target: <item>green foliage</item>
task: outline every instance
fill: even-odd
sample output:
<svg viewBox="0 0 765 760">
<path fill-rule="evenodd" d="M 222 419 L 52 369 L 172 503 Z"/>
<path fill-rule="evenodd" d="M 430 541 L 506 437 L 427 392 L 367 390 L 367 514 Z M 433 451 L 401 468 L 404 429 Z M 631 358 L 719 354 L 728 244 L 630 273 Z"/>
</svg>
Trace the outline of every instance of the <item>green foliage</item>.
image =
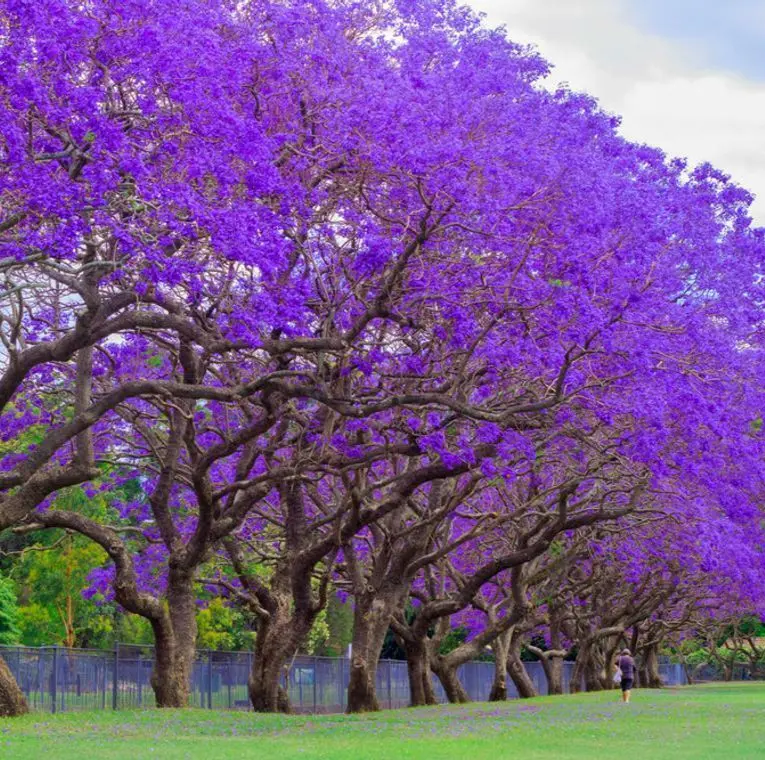
<svg viewBox="0 0 765 760">
<path fill-rule="evenodd" d="M 21 643 L 31 646 L 44 646 L 56 644 L 71 646 L 110 647 L 115 639 L 115 618 L 117 614 L 114 605 L 98 604 L 100 600 L 83 598 L 82 592 L 88 585 L 88 576 L 92 571 L 108 562 L 108 556 L 99 546 L 82 536 L 61 531 L 38 531 L 23 537 L 3 541 L 2 549 L 14 552 L 11 562 L 7 560 L 4 565 L 11 568 L 18 592 L 19 608 L 18 622 Z M 107 498 L 99 494 L 89 496 L 82 487 L 73 487 L 58 493 L 55 506 L 100 520 L 107 519 L 112 513 Z"/>
<path fill-rule="evenodd" d="M 343 602 L 336 596 L 331 596 L 325 612 L 325 618 L 328 634 L 324 642 L 317 642 L 312 653 L 321 656 L 343 656 L 352 640 L 353 618 L 353 607 L 349 601 Z"/>
<path fill-rule="evenodd" d="M 126 644 L 149 644 L 153 642 L 153 632 L 150 624 L 148 620 L 140 616 L 119 611 L 115 611 L 113 628 L 114 634 L 108 646 L 118 642 Z"/>
<path fill-rule="evenodd" d="M 467 639 L 469 631 L 463 627 L 458 627 L 456 628 L 452 628 L 444 637 L 439 647 L 439 654 L 445 655 L 456 649 L 458 647 Z M 477 659 L 484 659 L 482 656 Z"/>
<path fill-rule="evenodd" d="M 82 589 L 87 587 L 87 577 L 92 570 L 106 563 L 106 555 L 99 546 L 82 537 L 65 534 L 50 544 L 50 536 L 41 536 L 42 546 L 50 550 L 26 551 L 13 573 L 23 591 L 22 620 L 23 642 L 28 645 L 40 645 L 61 644 L 69 646 L 81 645 L 86 638 L 91 645 L 111 629 L 111 624 L 101 619 L 104 612 L 93 602 L 82 597 Z"/>
<path fill-rule="evenodd" d="M 54 618 L 52 611 L 42 604 L 32 602 L 21 607 L 19 611 L 20 635 L 21 642 L 27 646 L 47 646 L 52 643 L 58 643 L 61 639 L 61 623 Z"/>
<path fill-rule="evenodd" d="M 20 639 L 19 618 L 19 612 L 13 582 L 8 578 L 0 576 L 0 644 L 5 645 L 9 645 L 18 644 Z"/>
<path fill-rule="evenodd" d="M 329 640 L 330 634 L 330 629 L 327 620 L 326 608 L 319 613 L 319 614 L 314 622 L 307 639 L 305 648 L 308 654 L 317 654 L 317 650 L 325 644 Z"/>
<path fill-rule="evenodd" d="M 242 613 L 236 609 L 226 605 L 221 598 L 213 598 L 206 607 L 197 612 L 197 644 L 199 648 L 206 649 L 227 651 L 247 649 L 251 648 L 253 635 L 251 631 L 247 630 L 246 621 Z"/>
</svg>

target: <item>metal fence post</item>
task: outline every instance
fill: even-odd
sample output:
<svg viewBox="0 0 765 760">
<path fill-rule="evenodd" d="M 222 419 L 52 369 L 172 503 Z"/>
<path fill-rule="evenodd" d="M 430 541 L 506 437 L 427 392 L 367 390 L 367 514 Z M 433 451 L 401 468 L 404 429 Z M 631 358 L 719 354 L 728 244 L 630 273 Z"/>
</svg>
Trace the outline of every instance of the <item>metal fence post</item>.
<svg viewBox="0 0 765 760">
<path fill-rule="evenodd" d="M 104 657 L 101 662 L 102 669 L 101 690 L 102 694 L 101 705 L 102 709 L 106 709 L 106 700 L 107 678 L 107 665 L 108 661 L 106 657 Z"/>
<path fill-rule="evenodd" d="M 118 679 L 119 657 L 119 651 L 117 646 L 115 646 L 113 657 L 112 702 L 112 709 L 116 711 L 118 708 Z"/>
<path fill-rule="evenodd" d="M 207 681 L 208 681 L 207 685 L 208 709 L 212 709 L 212 693 L 213 671 L 213 664 L 212 651 L 208 651 L 208 664 L 207 673 L 208 677 Z"/>
<path fill-rule="evenodd" d="M 58 646 L 54 644 L 53 649 L 52 663 L 51 684 L 51 697 L 52 699 L 51 712 L 55 714 L 57 710 L 58 672 Z"/>
<path fill-rule="evenodd" d="M 344 674 L 344 667 L 345 659 L 341 658 L 339 661 L 339 666 L 337 670 L 339 680 L 338 687 L 338 694 L 341 711 L 344 711 L 345 705 L 344 703 L 345 699 Z"/>
<path fill-rule="evenodd" d="M 226 667 L 225 674 L 226 672 L 226 682 L 228 698 L 228 708 L 231 709 L 232 707 L 232 687 L 233 673 L 237 671 L 233 668 L 233 663 L 229 662 Z"/>
<path fill-rule="evenodd" d="M 387 660 L 387 683 L 388 699 L 389 709 L 392 709 L 392 684 L 391 673 L 393 664 L 391 660 Z"/>
<path fill-rule="evenodd" d="M 139 650 L 138 657 L 138 663 L 137 686 L 137 694 L 138 706 L 141 707 L 143 700 L 143 661 L 142 656 Z"/>
<path fill-rule="evenodd" d="M 313 712 L 316 713 L 317 711 L 317 692 L 318 670 L 318 657 L 314 656 L 313 681 Z"/>
<path fill-rule="evenodd" d="M 254 654 L 251 650 L 248 653 L 248 665 L 247 678 L 245 681 L 246 685 L 245 690 L 245 694 L 248 699 L 248 711 L 253 709 L 250 698 L 249 689 L 249 677 L 253 670 L 254 664 Z"/>
</svg>

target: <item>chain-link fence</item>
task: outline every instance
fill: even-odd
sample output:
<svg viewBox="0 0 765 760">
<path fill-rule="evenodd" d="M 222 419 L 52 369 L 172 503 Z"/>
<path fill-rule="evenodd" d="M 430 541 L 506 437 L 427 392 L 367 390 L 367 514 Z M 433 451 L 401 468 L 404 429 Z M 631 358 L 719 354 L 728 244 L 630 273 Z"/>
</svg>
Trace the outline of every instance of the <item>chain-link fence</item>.
<svg viewBox="0 0 765 760">
<path fill-rule="evenodd" d="M 746 663 L 736 663 L 726 666 L 721 663 L 708 662 L 689 666 L 688 670 L 694 683 L 713 681 L 732 681 L 761 680 L 765 678 L 765 663 L 758 663 L 753 666 Z"/>
<path fill-rule="evenodd" d="M 153 707 L 155 703 L 150 681 L 154 658 L 151 647 L 119 646 L 113 651 L 60 648 L 2 647 L 0 651 L 27 697 L 31 709 L 48 712 Z M 213 709 L 250 709 L 247 682 L 253 659 L 252 653 L 208 651 L 198 651 L 192 675 L 191 706 Z M 350 662 L 344 658 L 297 656 L 291 664 L 285 682 L 295 712 L 336 713 L 345 711 Z M 406 707 L 410 700 L 406 661 L 381 660 L 377 674 L 377 692 L 382 708 Z M 482 701 L 488 698 L 494 675 L 494 663 L 477 661 L 465 664 L 457 672 L 471 700 Z M 682 665 L 661 664 L 661 676 L 668 686 L 687 683 Z M 546 695 L 547 685 L 541 662 L 527 662 L 526 668 L 538 692 Z M 564 688 L 568 692 L 573 663 L 567 662 L 563 666 Z M 447 701 L 440 683 L 434 676 L 434 689 L 439 702 Z M 508 678 L 508 696 L 515 699 L 518 695 L 512 681 Z"/>
</svg>

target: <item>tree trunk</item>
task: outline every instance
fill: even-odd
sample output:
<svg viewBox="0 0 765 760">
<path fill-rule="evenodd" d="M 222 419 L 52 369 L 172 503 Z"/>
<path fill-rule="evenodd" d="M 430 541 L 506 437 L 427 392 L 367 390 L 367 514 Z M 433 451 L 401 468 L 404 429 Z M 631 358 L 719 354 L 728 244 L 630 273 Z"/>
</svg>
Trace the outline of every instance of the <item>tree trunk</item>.
<svg viewBox="0 0 765 760">
<path fill-rule="evenodd" d="M 368 653 L 362 654 L 358 650 L 353 652 L 351 662 L 347 701 L 347 713 L 375 712 L 381 710 L 376 691 L 376 663 Z"/>
<path fill-rule="evenodd" d="M 182 653 L 171 632 L 164 631 L 159 634 L 155 634 L 155 656 L 154 667 L 151 677 L 151 685 L 155 694 L 156 706 L 160 708 L 180 708 L 187 707 L 189 702 L 191 669 L 193 665 L 194 651 Z"/>
<path fill-rule="evenodd" d="M 251 703 L 255 712 L 270 713 L 289 713 L 291 709 L 287 692 L 280 683 L 280 678 L 283 668 L 287 661 L 282 648 L 275 646 L 270 641 L 257 647 L 248 681 L 248 691 Z"/>
<path fill-rule="evenodd" d="M 563 683 L 563 659 L 566 650 L 562 646 L 562 636 L 560 620 L 560 610 L 554 607 L 550 611 L 550 649 L 546 651 L 530 646 L 531 651 L 535 654 L 541 663 L 546 678 L 548 695 L 560 695 L 564 694 Z"/>
<path fill-rule="evenodd" d="M 437 702 L 433 688 L 426 641 L 417 640 L 413 641 L 403 640 L 404 647 L 407 658 L 407 665 L 410 690 L 410 706 L 416 706 L 435 705 Z"/>
<path fill-rule="evenodd" d="M 652 689 L 662 688 L 662 683 L 660 675 L 657 646 L 651 645 L 645 651 L 645 669 L 646 681 L 642 685 Z"/>
<path fill-rule="evenodd" d="M 575 660 L 570 683 L 570 692 L 573 694 L 581 692 L 585 687 L 585 672 L 588 660 L 590 655 L 589 650 L 589 645 L 584 642 L 579 642 L 578 647 L 577 655 Z"/>
<path fill-rule="evenodd" d="M 547 691 L 548 695 L 561 695 L 564 693 L 563 682 L 563 658 L 559 656 L 555 656 L 551 655 L 542 659 L 542 665 L 547 681 Z"/>
<path fill-rule="evenodd" d="M 489 697 L 489 701 L 505 701 L 507 698 L 507 685 L 506 678 L 508 657 L 509 653 L 511 632 L 506 632 L 498 637 L 491 645 L 494 655 L 494 677 Z"/>
<path fill-rule="evenodd" d="M 437 657 L 431 662 L 431 667 L 438 677 L 445 691 L 447 698 L 450 703 L 467 703 L 471 701 L 469 696 L 457 675 L 457 668 L 447 664 Z"/>
<path fill-rule="evenodd" d="M 602 685 L 600 675 L 600 669 L 594 655 L 593 646 L 590 641 L 580 642 L 572 676 L 570 688 L 571 693 L 577 693 L 583 689 L 589 692 L 602 690 Z"/>
<path fill-rule="evenodd" d="M 353 633 L 347 706 L 347 713 L 377 712 L 381 708 L 376 693 L 376 675 L 380 654 L 392 615 L 396 608 L 396 599 L 363 594 L 355 600 Z"/>
<path fill-rule="evenodd" d="M 0 655 L 0 717 L 16 717 L 29 713 L 29 708 L 26 699 L 4 659 Z"/>
<path fill-rule="evenodd" d="M 605 664 L 602 682 L 603 689 L 607 690 L 619 688 L 619 684 L 614 681 L 614 677 L 615 667 L 618 661 L 618 652 L 621 645 L 618 640 L 606 647 L 605 658 Z"/>
<path fill-rule="evenodd" d="M 506 663 L 507 670 L 512 679 L 521 698 L 530 698 L 538 696 L 537 691 L 520 657 L 521 643 L 520 637 L 513 636 L 509 645 Z"/>
<path fill-rule="evenodd" d="M 286 667 L 298 651 L 310 631 L 318 611 L 313 608 L 299 609 L 292 607 L 292 595 L 283 591 L 278 594 L 274 592 L 276 603 L 269 612 L 270 618 L 259 620 L 255 644 L 253 664 L 248 682 L 249 695 L 254 711 L 272 713 L 278 712 L 289 713 L 291 708 L 287 691 L 280 683 L 280 678 Z"/>
<path fill-rule="evenodd" d="M 157 707 L 164 708 L 183 708 L 188 706 L 191 688 L 191 677 L 196 654 L 196 601 L 193 574 L 181 571 L 171 566 L 168 579 L 167 602 L 168 615 L 165 619 L 152 621 L 155 635 L 155 660 L 151 680 Z"/>
<path fill-rule="evenodd" d="M 595 692 L 603 690 L 601 675 L 601 668 L 595 658 L 590 655 L 585 664 L 584 671 L 585 689 L 589 692 Z"/>
</svg>

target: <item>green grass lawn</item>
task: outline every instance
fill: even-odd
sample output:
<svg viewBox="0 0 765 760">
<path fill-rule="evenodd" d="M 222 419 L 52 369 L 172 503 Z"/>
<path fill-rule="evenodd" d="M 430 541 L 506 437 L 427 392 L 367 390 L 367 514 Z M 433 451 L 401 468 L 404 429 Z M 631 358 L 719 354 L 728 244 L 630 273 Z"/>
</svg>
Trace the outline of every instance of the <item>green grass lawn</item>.
<svg viewBox="0 0 765 760">
<path fill-rule="evenodd" d="M 507 702 L 389 711 L 363 716 L 277 716 L 217 711 L 137 711 L 33 715 L 20 719 L 0 719 L 0 758 L 11 760 L 97 760 L 158 758 L 162 760 L 302 759 L 375 760 L 494 760 L 498 758 L 631 758 L 635 760 L 658 758 L 765 758 L 765 684 L 750 683 L 634 692 L 632 705 L 619 704 L 616 692 Z"/>
</svg>

